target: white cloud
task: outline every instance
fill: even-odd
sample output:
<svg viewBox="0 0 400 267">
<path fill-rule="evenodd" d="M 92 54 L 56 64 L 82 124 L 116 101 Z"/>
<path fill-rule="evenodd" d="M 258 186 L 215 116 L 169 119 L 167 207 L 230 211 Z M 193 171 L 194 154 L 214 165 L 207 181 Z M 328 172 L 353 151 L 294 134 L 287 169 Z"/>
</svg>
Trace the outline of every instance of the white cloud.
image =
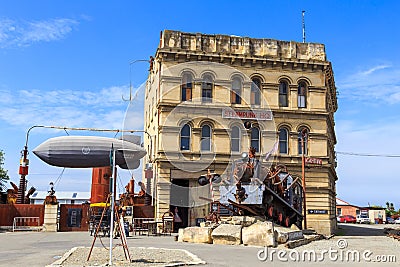
<svg viewBox="0 0 400 267">
<path fill-rule="evenodd" d="M 396 67 L 392 67 L 389 65 L 379 65 L 369 69 L 351 74 L 342 79 L 337 79 L 337 83 L 340 93 L 339 98 L 369 103 L 388 104 L 395 104 L 400 103 L 400 68 Z"/>
<path fill-rule="evenodd" d="M 8 19 L 0 19 L 0 48 L 29 46 L 34 43 L 56 41 L 64 38 L 77 27 L 79 23 L 77 20 L 65 18 L 57 18 L 38 21 L 19 21 Z"/>
<path fill-rule="evenodd" d="M 129 88 L 126 86 L 114 86 L 109 88 L 105 88 L 97 92 L 87 91 L 57 90 L 48 91 L 34 90 L 22 90 L 18 91 L 4 90 L 1 91 L 7 101 L 0 100 L 2 104 L 2 111 L 0 114 L 0 120 L 10 125 L 26 129 L 34 125 L 51 125 L 75 127 L 107 128 L 122 129 L 125 117 L 127 103 L 122 100 L 122 93 L 127 92 Z M 143 118 L 141 104 L 134 106 L 134 113 L 130 113 L 129 117 L 138 116 L 134 119 L 139 123 L 135 126 L 140 130 L 143 126 Z"/>
<path fill-rule="evenodd" d="M 1 89 L 0 90 L 0 104 L 6 104 L 11 102 L 12 100 L 12 95 L 9 91 Z"/>
<path fill-rule="evenodd" d="M 0 44 L 1 44 L 7 41 L 6 40 L 10 39 L 10 34 L 11 34 L 15 31 L 15 27 L 13 25 L 13 21 L 8 19 L 3 19 L 1 20 L 0 21 Z"/>
<path fill-rule="evenodd" d="M 373 67 L 365 71 L 359 73 L 360 75 L 367 76 L 378 70 L 385 69 L 389 67 L 389 65 L 380 65 Z"/>
</svg>

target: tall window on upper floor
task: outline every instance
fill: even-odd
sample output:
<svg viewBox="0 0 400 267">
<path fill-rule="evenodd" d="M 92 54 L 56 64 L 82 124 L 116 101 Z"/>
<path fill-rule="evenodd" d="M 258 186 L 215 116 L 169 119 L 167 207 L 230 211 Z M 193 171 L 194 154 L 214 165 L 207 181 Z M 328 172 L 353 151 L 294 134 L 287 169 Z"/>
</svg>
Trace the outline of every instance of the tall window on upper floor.
<svg viewBox="0 0 400 267">
<path fill-rule="evenodd" d="M 303 149 L 304 151 L 304 155 L 307 155 L 308 153 L 308 147 L 309 131 L 307 128 L 303 127 L 299 129 L 298 134 L 298 154 L 301 155 L 303 154 Z"/>
<path fill-rule="evenodd" d="M 181 101 L 191 101 L 192 97 L 193 81 L 193 76 L 189 73 L 184 73 L 182 77 L 181 88 Z"/>
<path fill-rule="evenodd" d="M 258 152 L 260 151 L 260 132 L 258 127 L 255 127 L 251 128 L 251 147 L 253 147 L 257 150 L 255 151 Z"/>
<path fill-rule="evenodd" d="M 201 129 L 201 151 L 211 151 L 211 127 L 208 125 L 203 125 Z"/>
<path fill-rule="evenodd" d="M 239 127 L 235 126 L 232 127 L 231 136 L 231 151 L 234 152 L 240 152 L 240 131 Z"/>
<path fill-rule="evenodd" d="M 298 85 L 298 107 L 301 108 L 306 108 L 307 98 L 307 84 L 305 82 L 301 81 Z"/>
<path fill-rule="evenodd" d="M 241 99 L 242 83 L 241 79 L 237 77 L 236 77 L 232 79 L 231 97 L 231 103 L 234 104 L 239 104 L 241 103 Z"/>
<path fill-rule="evenodd" d="M 251 92 L 250 101 L 251 105 L 260 105 L 261 101 L 261 80 L 258 78 L 253 78 L 252 81 L 251 88 Z"/>
<path fill-rule="evenodd" d="M 288 131 L 287 129 L 282 127 L 282 128 L 279 129 L 279 153 L 282 154 L 288 154 Z"/>
<path fill-rule="evenodd" d="M 213 78 L 208 74 L 207 74 L 203 76 L 202 87 L 202 102 L 212 102 L 213 81 Z"/>
<path fill-rule="evenodd" d="M 279 106 L 284 107 L 288 107 L 288 85 L 286 81 L 281 81 L 279 85 Z"/>
<path fill-rule="evenodd" d="M 189 125 L 187 124 L 186 124 L 181 128 L 180 137 L 180 149 L 183 150 L 190 150 L 190 145 L 191 129 Z"/>
</svg>

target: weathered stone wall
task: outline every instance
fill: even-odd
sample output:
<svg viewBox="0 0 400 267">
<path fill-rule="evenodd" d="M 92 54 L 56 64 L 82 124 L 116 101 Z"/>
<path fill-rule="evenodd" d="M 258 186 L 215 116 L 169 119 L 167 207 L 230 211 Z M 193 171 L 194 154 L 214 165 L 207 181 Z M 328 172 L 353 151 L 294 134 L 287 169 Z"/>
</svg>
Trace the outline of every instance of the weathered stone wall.
<svg viewBox="0 0 400 267">
<path fill-rule="evenodd" d="M 325 48 L 324 44 L 312 43 L 302 43 L 291 41 L 283 41 L 271 39 L 257 39 L 253 38 L 224 35 L 213 35 L 197 33 L 186 33 L 177 31 L 165 30 L 162 35 L 161 43 L 159 48 L 179 49 L 192 51 L 196 51 L 208 53 L 214 53 L 239 55 L 253 57 L 270 57 L 290 59 L 326 61 Z"/>
</svg>

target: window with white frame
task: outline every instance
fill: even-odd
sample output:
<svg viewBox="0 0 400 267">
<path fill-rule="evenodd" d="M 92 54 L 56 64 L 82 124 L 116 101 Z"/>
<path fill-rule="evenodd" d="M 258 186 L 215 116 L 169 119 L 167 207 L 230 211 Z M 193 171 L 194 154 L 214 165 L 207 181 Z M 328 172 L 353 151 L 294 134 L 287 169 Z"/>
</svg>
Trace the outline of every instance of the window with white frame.
<svg viewBox="0 0 400 267">
<path fill-rule="evenodd" d="M 181 101 L 191 101 L 192 97 L 193 81 L 193 77 L 191 73 L 185 72 L 182 77 L 181 88 Z"/>
<path fill-rule="evenodd" d="M 255 151 L 258 152 L 260 151 L 260 132 L 258 127 L 252 127 L 251 130 L 251 147 L 253 147 L 257 150 Z"/>
<path fill-rule="evenodd" d="M 286 128 L 282 127 L 279 130 L 279 153 L 282 154 L 288 154 L 288 130 Z"/>
<path fill-rule="evenodd" d="M 307 84 L 303 81 L 302 81 L 298 83 L 298 107 L 301 108 L 306 108 L 307 100 Z"/>
<path fill-rule="evenodd" d="M 207 125 L 203 125 L 201 129 L 201 151 L 211 151 L 211 128 L 210 126 L 206 124 Z"/>
<path fill-rule="evenodd" d="M 232 80 L 231 97 L 231 103 L 234 104 L 240 104 L 241 102 L 242 81 L 239 77 L 238 77 L 234 77 Z"/>
<path fill-rule="evenodd" d="M 180 149 L 183 150 L 190 150 L 190 143 L 191 129 L 189 125 L 187 124 L 186 124 L 181 128 L 180 137 Z"/>
<path fill-rule="evenodd" d="M 252 79 L 251 90 L 250 101 L 251 105 L 260 105 L 261 101 L 261 80 L 258 78 L 254 78 Z"/>
<path fill-rule="evenodd" d="M 208 103 L 206 102 L 212 102 L 213 80 L 212 76 L 208 74 L 207 74 L 203 76 L 202 87 L 202 102 Z"/>
<path fill-rule="evenodd" d="M 231 136 L 231 151 L 234 152 L 240 152 L 240 128 L 236 126 L 234 126 L 232 127 Z"/>
<path fill-rule="evenodd" d="M 281 81 L 279 85 L 279 106 L 284 107 L 288 107 L 288 83 L 285 81 Z"/>
</svg>

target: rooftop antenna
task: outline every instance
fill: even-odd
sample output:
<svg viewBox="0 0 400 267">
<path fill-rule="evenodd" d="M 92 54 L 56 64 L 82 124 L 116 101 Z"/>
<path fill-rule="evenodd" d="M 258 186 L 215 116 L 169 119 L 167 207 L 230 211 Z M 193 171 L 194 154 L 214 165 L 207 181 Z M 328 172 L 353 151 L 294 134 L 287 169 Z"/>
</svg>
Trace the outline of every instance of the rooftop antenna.
<svg viewBox="0 0 400 267">
<path fill-rule="evenodd" d="M 305 12 L 303 9 L 302 14 L 302 29 L 303 43 L 307 42 L 306 41 L 305 28 L 305 20 L 304 18 Z"/>
</svg>

